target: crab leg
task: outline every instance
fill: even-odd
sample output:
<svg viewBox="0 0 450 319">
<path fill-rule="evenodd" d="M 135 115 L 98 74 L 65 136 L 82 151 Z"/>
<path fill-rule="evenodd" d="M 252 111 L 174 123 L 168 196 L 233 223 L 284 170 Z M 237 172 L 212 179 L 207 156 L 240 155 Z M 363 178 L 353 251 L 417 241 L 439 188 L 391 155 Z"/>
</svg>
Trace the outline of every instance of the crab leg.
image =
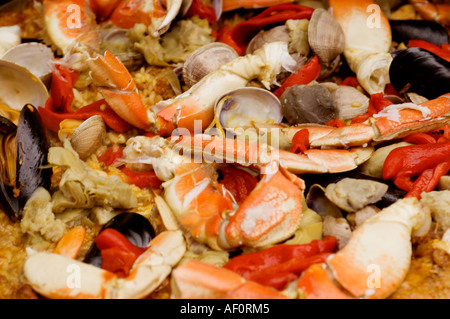
<svg viewBox="0 0 450 319">
<path fill-rule="evenodd" d="M 392 38 L 390 26 L 388 20 L 379 7 L 371 0 L 330 0 L 329 5 L 330 9 L 334 16 L 341 26 L 345 35 L 345 46 L 344 55 L 351 69 L 356 75 L 361 86 L 370 94 L 383 92 L 386 84 L 389 83 L 389 69 L 392 58 L 389 52 Z"/>
<path fill-rule="evenodd" d="M 172 294 L 175 299 L 216 299 L 220 298 L 259 299 L 286 299 L 286 296 L 278 292 L 271 288 L 263 286 L 255 282 L 247 281 L 242 277 L 233 271 L 194 260 L 189 260 L 175 269 L 172 274 L 171 280 Z"/>
<path fill-rule="evenodd" d="M 92 69 L 91 76 L 102 88 L 102 92 L 107 102 L 120 116 L 131 124 L 142 129 L 156 132 L 161 135 L 169 136 L 174 128 L 184 128 L 191 132 L 195 131 L 197 122 L 200 130 L 206 129 L 214 119 L 214 102 L 221 96 L 231 90 L 246 86 L 250 81 L 257 78 L 268 88 L 281 70 L 282 66 L 289 61 L 287 45 L 281 42 L 274 42 L 266 45 L 253 54 L 238 58 L 230 62 L 206 76 L 187 91 L 172 99 L 162 101 L 152 106 L 146 106 L 140 101 L 138 92 L 131 76 L 121 62 L 108 52 L 103 56 L 99 56 L 88 61 L 89 65 Z"/>
<path fill-rule="evenodd" d="M 252 165 L 260 168 L 272 161 L 277 161 L 289 171 L 296 174 L 338 172 L 348 171 L 354 169 L 360 164 L 369 159 L 373 151 L 373 147 L 364 147 L 347 150 L 340 149 L 318 150 L 311 149 L 302 154 L 296 154 L 288 151 L 270 148 L 267 144 L 244 141 L 203 134 L 192 135 L 184 135 L 174 139 L 176 142 L 175 149 L 181 148 L 185 152 L 198 156 L 202 156 L 205 160 L 217 162 L 238 163 L 242 165 Z"/>
<path fill-rule="evenodd" d="M 450 24 L 450 4 L 435 4 L 430 1 L 426 0 L 407 0 L 412 4 L 416 10 L 424 19 L 429 20 L 433 20 L 439 23 L 446 25 Z"/>
<path fill-rule="evenodd" d="M 165 231 L 154 238 L 147 249 L 136 261 L 132 268 L 129 276 L 125 278 L 119 278 L 114 274 L 102 269 L 55 253 L 35 252 L 28 257 L 24 265 L 24 275 L 28 283 L 39 293 L 48 298 L 63 299 L 75 299 L 80 298 L 84 299 L 137 298 L 142 298 L 148 295 L 162 283 L 184 254 L 186 248 L 183 236 L 180 231 Z"/>
<path fill-rule="evenodd" d="M 370 118 L 364 123 L 356 123 L 337 128 L 321 125 L 306 124 L 297 126 L 287 127 L 289 128 L 273 125 L 268 129 L 277 129 L 288 138 L 291 143 L 295 134 L 302 129 L 307 129 L 309 133 L 309 143 L 311 148 L 330 147 L 353 147 L 371 143 L 372 142 L 380 142 L 404 137 L 413 133 L 428 132 L 437 129 L 450 122 L 450 92 L 435 99 L 427 101 L 418 105 L 410 104 L 400 104 L 394 105 L 379 113 Z"/>
<path fill-rule="evenodd" d="M 412 253 L 411 236 L 421 236 L 427 232 L 431 224 L 430 211 L 421 205 L 417 198 L 405 198 L 384 209 L 379 213 L 370 218 L 355 230 L 349 242 L 344 248 L 328 258 L 325 264 L 321 264 L 322 270 L 315 266 L 305 271 L 299 281 L 299 287 L 307 297 L 329 297 L 338 296 L 345 297 L 349 295 L 355 298 L 384 298 L 389 296 L 401 283 L 408 272 Z M 328 290 L 331 295 L 315 290 L 334 286 L 334 279 L 337 283 L 334 289 Z M 345 290 L 340 292 L 341 287 Z"/>
</svg>

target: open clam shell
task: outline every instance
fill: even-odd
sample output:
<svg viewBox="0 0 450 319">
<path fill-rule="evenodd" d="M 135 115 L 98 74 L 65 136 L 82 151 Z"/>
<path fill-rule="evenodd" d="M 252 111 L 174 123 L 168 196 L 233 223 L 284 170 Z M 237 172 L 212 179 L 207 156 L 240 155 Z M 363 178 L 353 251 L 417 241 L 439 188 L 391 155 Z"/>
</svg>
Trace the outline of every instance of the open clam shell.
<svg viewBox="0 0 450 319">
<path fill-rule="evenodd" d="M 49 87 L 51 79 L 51 62 L 55 59 L 53 52 L 50 48 L 43 44 L 34 42 L 20 44 L 8 50 L 2 57 L 3 60 L 9 61 L 17 64 L 25 68 L 37 77 L 48 87 Z"/>
<path fill-rule="evenodd" d="M 0 60 L 0 100 L 11 108 L 17 110 L 21 110 L 25 104 L 30 104 L 40 106 L 44 106 L 49 96 L 48 90 L 42 81 L 28 70 L 20 65 L 4 60 Z"/>
<path fill-rule="evenodd" d="M 245 129 L 253 127 L 253 123 L 277 124 L 281 122 L 283 118 L 280 100 L 273 94 L 267 90 L 255 87 L 245 87 L 228 92 L 217 100 L 215 108 L 216 125 L 234 132 L 238 129 Z"/>
</svg>

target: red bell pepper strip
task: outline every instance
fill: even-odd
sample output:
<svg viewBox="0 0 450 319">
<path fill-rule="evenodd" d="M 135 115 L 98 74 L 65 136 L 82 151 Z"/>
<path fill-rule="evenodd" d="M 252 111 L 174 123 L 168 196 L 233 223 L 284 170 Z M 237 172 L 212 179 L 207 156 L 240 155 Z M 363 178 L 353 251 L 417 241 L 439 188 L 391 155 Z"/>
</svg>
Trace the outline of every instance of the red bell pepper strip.
<svg viewBox="0 0 450 319">
<path fill-rule="evenodd" d="M 450 62 L 450 51 L 447 50 L 434 44 L 428 42 L 424 40 L 410 40 L 407 46 L 410 47 L 415 47 L 424 49 L 440 57 L 448 62 Z"/>
<path fill-rule="evenodd" d="M 331 120 L 326 123 L 325 124 L 325 125 L 334 127 L 338 128 L 347 126 L 347 124 L 343 121 L 339 119 L 333 119 L 335 120 Z"/>
<path fill-rule="evenodd" d="M 292 260 L 299 260 L 324 253 L 330 253 L 336 248 L 336 238 L 332 236 L 327 236 L 320 240 L 314 240 L 307 244 L 298 245 L 280 244 L 261 251 L 239 255 L 230 259 L 228 263 L 223 267 L 233 271 L 245 278 L 248 278 L 258 272 L 270 267 L 273 267 L 273 274 L 275 274 L 277 265 L 280 269 L 284 268 L 283 264 Z"/>
<path fill-rule="evenodd" d="M 450 168 L 450 160 L 439 164 L 433 169 L 428 169 L 424 170 L 421 174 L 415 181 L 413 185 L 411 190 L 404 197 L 415 197 L 420 199 L 422 192 L 429 192 L 435 189 L 439 182 L 441 177 L 449 172 Z"/>
<path fill-rule="evenodd" d="M 295 134 L 292 141 L 291 149 L 290 151 L 294 153 L 302 153 L 304 154 L 306 150 L 308 150 L 310 145 L 309 142 L 309 131 L 306 129 L 302 129 L 295 133 Z"/>
<path fill-rule="evenodd" d="M 226 32 L 220 32 L 221 34 L 218 39 L 219 42 L 225 43 L 233 47 L 239 55 L 244 55 L 247 46 L 252 37 L 259 31 L 263 29 L 265 26 L 272 25 L 292 19 L 310 19 L 314 10 L 313 8 L 292 4 L 280 4 L 268 8 L 259 14 L 247 20 L 236 25 Z"/>
<path fill-rule="evenodd" d="M 117 144 L 107 148 L 98 158 L 99 162 L 105 163 L 108 167 L 112 165 L 119 159 L 123 157 L 123 149 Z"/>
<path fill-rule="evenodd" d="M 71 107 L 74 99 L 73 87 L 79 76 L 78 72 L 70 69 L 62 65 L 55 64 L 55 69 L 52 73 L 52 78 L 50 91 L 52 97 L 53 109 L 57 110 L 61 110 L 66 113 L 70 113 L 74 112 Z"/>
<path fill-rule="evenodd" d="M 256 186 L 258 182 L 258 179 L 247 172 L 241 169 L 229 166 L 224 166 L 219 169 L 223 176 L 223 178 L 219 180 L 222 185 L 231 193 L 238 204 L 242 203 Z"/>
<path fill-rule="evenodd" d="M 134 171 L 126 167 L 122 169 L 123 174 L 124 173 L 128 176 L 129 180 L 130 183 L 137 186 L 141 188 L 146 188 L 159 189 L 162 183 L 162 181 L 157 177 L 156 173 L 152 171 L 146 172 L 134 172 Z"/>
<path fill-rule="evenodd" d="M 294 85 L 298 85 L 307 84 L 317 79 L 319 76 L 321 68 L 318 57 L 314 56 L 310 61 L 299 70 L 295 73 L 292 74 L 284 80 L 281 87 L 280 87 L 273 92 L 278 98 L 283 94 L 286 89 Z"/>
<path fill-rule="evenodd" d="M 214 24 L 217 20 L 215 12 L 213 7 L 204 4 L 202 0 L 193 0 L 186 15 L 188 17 L 198 16 L 199 18 L 206 19 L 210 24 Z"/>
<path fill-rule="evenodd" d="M 120 133 L 124 133 L 132 129 L 134 127 L 125 121 L 116 114 L 104 99 L 95 102 L 86 106 L 85 106 L 74 112 L 64 113 L 57 112 L 53 107 L 52 97 L 47 100 L 45 107 L 37 107 L 45 127 L 54 132 L 58 132 L 60 122 L 67 119 L 85 120 L 94 115 L 101 115 L 106 125 L 115 131 Z"/>
<path fill-rule="evenodd" d="M 330 253 L 321 253 L 316 255 L 310 256 L 303 258 L 293 258 L 281 264 L 268 267 L 258 271 L 252 272 L 247 279 L 248 280 L 254 281 L 264 285 L 272 287 L 278 290 L 283 290 L 288 283 L 298 278 L 300 274 L 312 264 L 321 263 L 325 262 L 330 255 Z"/>
<path fill-rule="evenodd" d="M 403 141 L 414 144 L 425 144 L 436 143 L 436 139 L 432 136 L 426 133 L 414 133 L 402 139 L 404 140 Z"/>
<path fill-rule="evenodd" d="M 445 124 L 445 125 L 437 130 L 433 131 L 429 133 L 428 134 L 434 138 L 439 143 L 446 142 L 450 141 L 450 126 L 449 124 Z"/>
<path fill-rule="evenodd" d="M 113 272 L 121 277 L 127 276 L 129 271 L 137 258 L 145 251 L 145 248 L 136 246 L 127 239 L 123 234 L 116 230 L 111 228 L 106 228 L 96 237 L 95 241 L 97 248 L 101 251 L 102 263 L 101 268 Z"/>
<path fill-rule="evenodd" d="M 423 181 L 427 179 L 429 172 L 418 181 L 416 186 L 412 183 L 411 178 L 419 175 L 426 170 L 430 169 L 432 170 L 436 168 L 439 164 L 448 162 L 450 157 L 450 142 L 446 142 L 444 143 L 435 143 L 414 145 L 399 147 L 391 151 L 386 158 L 383 167 L 382 177 L 386 180 L 390 179 L 394 179 L 394 183 L 400 188 L 406 191 L 411 191 L 414 187 L 423 189 Z M 443 170 L 441 166 L 433 175 L 437 176 Z M 430 187 L 432 187 L 435 180 L 433 179 L 433 183 L 430 182 Z M 428 181 L 432 181 L 429 177 Z"/>
<path fill-rule="evenodd" d="M 386 107 L 393 104 L 391 101 L 385 98 L 383 93 L 381 91 L 380 93 L 376 93 L 371 95 L 369 101 L 368 112 L 365 114 L 360 115 L 353 118 L 351 122 L 352 124 L 356 123 L 360 123 L 364 122 L 368 119 L 375 114 L 376 114 L 382 110 Z"/>
<path fill-rule="evenodd" d="M 356 77 L 354 76 L 347 76 L 343 81 L 338 83 L 338 85 L 344 85 L 351 86 L 355 88 L 356 88 L 360 85 Z"/>
</svg>

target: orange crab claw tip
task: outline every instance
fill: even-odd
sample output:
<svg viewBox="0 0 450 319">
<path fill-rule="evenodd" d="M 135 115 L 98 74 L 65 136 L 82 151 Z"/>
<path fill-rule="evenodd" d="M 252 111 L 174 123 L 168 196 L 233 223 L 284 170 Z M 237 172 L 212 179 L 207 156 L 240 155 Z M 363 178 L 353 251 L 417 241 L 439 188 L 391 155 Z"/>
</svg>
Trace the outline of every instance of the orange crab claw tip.
<svg viewBox="0 0 450 319">
<path fill-rule="evenodd" d="M 86 233 L 86 229 L 80 225 L 73 228 L 66 233 L 58 242 L 54 250 L 54 253 L 73 259 L 75 259 L 83 243 Z"/>
<path fill-rule="evenodd" d="M 324 267 L 324 264 L 314 264 L 304 271 L 300 277 L 298 282 L 297 287 L 300 293 L 304 298 L 309 299 L 353 299 L 349 295 L 344 292 L 335 285 L 330 278 L 327 271 Z"/>
<path fill-rule="evenodd" d="M 184 299 L 187 298 L 221 298 L 229 292 L 237 288 L 246 281 L 246 280 L 233 271 L 223 268 L 218 267 L 198 261 L 193 260 L 189 260 L 174 270 L 172 276 L 172 286 L 175 297 Z"/>
<path fill-rule="evenodd" d="M 149 129 L 150 125 L 147 108 L 143 104 L 138 93 L 134 92 L 129 93 L 127 92 L 118 92 L 107 89 L 102 89 L 101 91 L 106 100 L 113 110 L 124 120 L 136 127 L 145 130 Z"/>
<path fill-rule="evenodd" d="M 287 299 L 288 297 L 273 289 L 269 287 L 264 286 L 252 281 L 247 281 L 232 291 L 228 293 L 223 297 L 226 299 Z"/>
</svg>

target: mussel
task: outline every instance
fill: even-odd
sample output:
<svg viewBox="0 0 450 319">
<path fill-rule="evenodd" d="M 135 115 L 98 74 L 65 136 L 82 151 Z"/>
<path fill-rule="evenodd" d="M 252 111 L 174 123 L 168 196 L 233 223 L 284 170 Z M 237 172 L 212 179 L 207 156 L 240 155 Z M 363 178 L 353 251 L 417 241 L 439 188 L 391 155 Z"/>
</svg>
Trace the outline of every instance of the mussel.
<svg viewBox="0 0 450 319">
<path fill-rule="evenodd" d="M 433 99 L 448 92 L 450 85 L 450 63 L 436 55 L 426 50 L 419 48 L 408 48 L 397 53 L 390 66 L 389 74 L 391 83 L 396 90 L 401 93 L 413 92 L 429 99 Z"/>
<path fill-rule="evenodd" d="M 101 229 L 99 233 L 106 228 L 111 228 L 117 230 L 127 238 L 133 244 L 140 247 L 146 247 L 151 240 L 155 237 L 155 232 L 151 224 L 148 219 L 141 215 L 136 213 L 120 213 L 107 222 Z M 84 262 L 101 268 L 102 263 L 100 251 L 94 242 L 84 259 Z"/>
<path fill-rule="evenodd" d="M 15 221 L 21 218 L 23 208 L 27 201 L 38 187 L 42 187 L 49 189 L 51 181 L 51 169 L 44 166 L 47 165 L 48 144 L 45 130 L 38 112 L 36 108 L 31 104 L 27 104 L 21 110 L 17 127 L 3 117 L 0 123 L 2 127 L 2 147 L 0 156 L 6 163 L 5 171 L 1 177 L 0 204 L 2 209 L 11 219 Z"/>
<path fill-rule="evenodd" d="M 419 20 L 389 20 L 392 32 L 392 39 L 398 43 L 402 43 L 402 41 L 405 45 L 411 40 L 424 40 L 439 46 L 443 43 L 449 43 L 449 36 L 447 30 L 443 26 L 438 23 L 433 21 Z"/>
</svg>

